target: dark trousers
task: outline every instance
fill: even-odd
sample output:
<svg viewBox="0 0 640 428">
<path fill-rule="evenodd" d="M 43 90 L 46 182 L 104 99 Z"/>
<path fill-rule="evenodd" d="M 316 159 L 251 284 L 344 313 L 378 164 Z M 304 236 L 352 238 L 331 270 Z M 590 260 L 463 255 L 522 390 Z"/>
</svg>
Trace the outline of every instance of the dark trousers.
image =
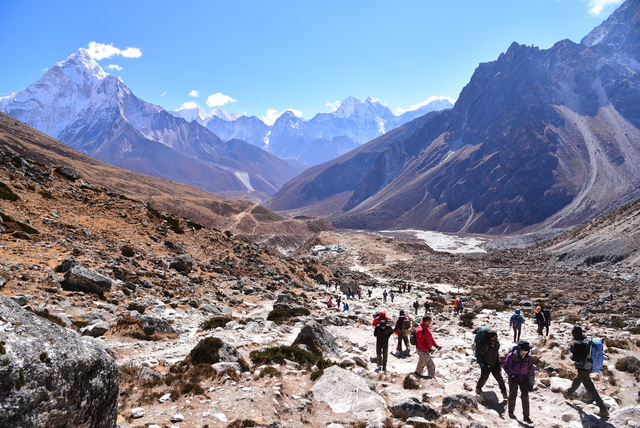
<svg viewBox="0 0 640 428">
<path fill-rule="evenodd" d="M 477 388 L 481 389 L 485 384 L 488 379 L 490 374 L 495 378 L 498 383 L 500 389 L 502 393 L 506 394 L 506 388 L 505 383 L 502 376 L 502 369 L 499 363 L 496 366 L 492 367 L 485 366 L 481 368 L 481 375 L 479 380 L 477 384 Z"/>
<path fill-rule="evenodd" d="M 549 334 L 549 324 L 539 323 L 537 329 L 537 334 L 542 336 L 543 334 L 543 330 L 547 329 L 546 330 L 546 336 L 550 335 Z"/>
<path fill-rule="evenodd" d="M 377 342 L 376 345 L 376 350 L 377 362 L 378 366 L 382 366 L 383 370 L 386 370 L 387 361 L 388 353 L 388 340 L 387 340 L 383 342 Z"/>
<path fill-rule="evenodd" d="M 514 343 L 518 343 L 518 342 L 520 338 L 521 332 L 521 326 L 519 327 L 515 327 L 513 328 L 514 332 Z"/>
<path fill-rule="evenodd" d="M 404 352 L 403 351 L 403 341 L 407 352 L 409 352 L 409 340 L 407 335 L 402 332 L 400 332 L 398 336 L 398 340 L 397 351 L 400 353 Z"/>
<path fill-rule="evenodd" d="M 596 402 L 600 409 L 606 409 L 606 406 L 596 389 L 594 384 L 589 375 L 590 371 L 579 369 L 577 375 L 573 380 L 571 386 L 567 391 L 570 394 L 574 392 L 582 384 L 590 395 L 592 399 Z"/>
<path fill-rule="evenodd" d="M 515 409 L 516 400 L 519 388 L 520 389 L 522 406 L 523 412 L 523 417 L 527 419 L 530 415 L 529 396 L 529 386 L 528 379 L 524 379 L 523 381 L 518 381 L 516 377 L 515 379 L 510 377 L 509 382 L 508 409 L 509 414 L 513 414 Z"/>
</svg>

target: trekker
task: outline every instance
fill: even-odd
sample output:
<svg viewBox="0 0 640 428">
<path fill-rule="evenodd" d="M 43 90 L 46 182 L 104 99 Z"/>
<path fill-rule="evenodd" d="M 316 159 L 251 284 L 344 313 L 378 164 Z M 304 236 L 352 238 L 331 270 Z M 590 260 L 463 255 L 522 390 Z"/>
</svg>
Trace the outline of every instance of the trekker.
<svg viewBox="0 0 640 428">
<path fill-rule="evenodd" d="M 415 315 L 418 315 L 418 311 L 420 307 L 420 303 L 419 303 L 418 299 L 416 299 L 413 304 L 413 307 L 415 311 Z"/>
<path fill-rule="evenodd" d="M 393 291 L 392 291 L 389 296 L 390 296 L 391 302 L 393 303 L 395 295 Z"/>
<path fill-rule="evenodd" d="M 386 303 L 387 301 L 387 297 L 388 293 L 386 289 L 383 292 L 383 303 Z"/>
<path fill-rule="evenodd" d="M 399 357 L 406 356 L 410 356 L 409 341 L 408 335 L 411 328 L 411 322 L 405 314 L 405 310 L 400 310 L 398 319 L 395 325 L 394 329 L 394 333 L 398 333 L 397 356 Z M 405 346 L 406 351 L 403 351 L 403 341 Z"/>
<path fill-rule="evenodd" d="M 584 335 L 581 327 L 576 325 L 572 331 L 572 335 L 575 342 L 571 346 L 571 358 L 577 370 L 577 375 L 573 380 L 571 385 L 564 393 L 565 397 L 570 398 L 580 385 L 583 384 L 586 390 L 599 407 L 598 416 L 604 417 L 608 417 L 609 413 L 605 404 L 594 385 L 590 377 L 590 371 L 583 367 L 589 353 L 589 343 Z"/>
<path fill-rule="evenodd" d="M 424 316 L 420 325 L 416 330 L 416 350 L 419 358 L 415 373 L 420 378 L 426 366 L 428 373 L 427 379 L 431 379 L 435 377 L 435 365 L 430 354 L 436 350 L 434 349 L 440 350 L 441 346 L 437 345 L 432 335 L 430 328 L 432 318 L 429 316 Z"/>
<path fill-rule="evenodd" d="M 506 357 L 503 367 L 509 379 L 508 414 L 511 419 L 516 419 L 514 413 L 518 389 L 520 390 L 524 422 L 531 424 L 533 423 L 530 416 L 529 392 L 533 389 L 535 378 L 535 367 L 533 363 L 533 359 L 530 353 L 530 343 L 522 339 L 512 350 Z"/>
<path fill-rule="evenodd" d="M 327 302 L 326 301 L 327 308 L 330 308 L 334 306 L 333 300 L 331 296 Z"/>
<path fill-rule="evenodd" d="M 454 300 L 454 315 L 456 314 L 460 315 L 462 313 L 463 309 L 463 303 L 461 299 L 457 298 L 455 299 Z"/>
<path fill-rule="evenodd" d="M 425 315 L 427 315 L 430 310 L 430 302 L 427 300 L 426 299 L 423 305 L 425 310 Z"/>
<path fill-rule="evenodd" d="M 543 335 L 543 330 L 546 324 L 546 319 L 541 307 L 537 306 L 535 310 L 535 322 L 537 325 L 537 334 L 541 336 Z M 548 326 L 547 328 L 547 336 L 548 334 Z"/>
<path fill-rule="evenodd" d="M 392 335 L 394 330 L 388 324 L 386 320 L 381 320 L 374 330 L 374 335 L 376 338 L 376 347 L 377 367 L 378 365 L 377 371 L 381 370 L 386 373 L 387 370 L 388 344 L 390 336 Z"/>
<path fill-rule="evenodd" d="M 521 309 L 516 309 L 514 314 L 511 316 L 510 320 L 509 329 L 513 328 L 514 332 L 514 343 L 516 343 L 520 340 L 522 325 L 525 321 L 524 317 L 521 314 Z"/>
<path fill-rule="evenodd" d="M 497 330 L 489 329 L 486 334 L 484 343 L 480 344 L 476 352 L 478 362 L 481 369 L 481 374 L 476 387 L 476 394 L 482 394 L 482 388 L 485 384 L 490 374 L 492 374 L 498 384 L 504 400 L 507 400 L 507 390 L 502 375 L 502 369 L 500 363 L 500 358 L 499 354 L 500 344 L 498 340 Z"/>
<path fill-rule="evenodd" d="M 374 314 L 374 318 L 372 322 L 372 325 L 375 327 L 381 322 L 383 321 L 387 323 L 390 321 L 386 315 L 386 312 L 382 311 L 381 311 L 376 314 Z"/>
</svg>

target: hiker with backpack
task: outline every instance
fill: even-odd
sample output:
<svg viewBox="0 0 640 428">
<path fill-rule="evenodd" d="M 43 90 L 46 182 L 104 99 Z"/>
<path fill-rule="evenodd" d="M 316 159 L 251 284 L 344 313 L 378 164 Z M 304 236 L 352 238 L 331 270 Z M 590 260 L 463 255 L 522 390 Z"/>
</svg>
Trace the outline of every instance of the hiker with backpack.
<svg viewBox="0 0 640 428">
<path fill-rule="evenodd" d="M 535 374 L 535 368 L 532 357 L 530 354 L 530 346 L 529 342 L 522 340 L 510 351 L 505 360 L 503 367 L 508 377 L 509 383 L 508 406 L 508 414 L 511 419 L 516 419 L 514 412 L 518 390 L 520 390 L 523 414 L 523 421 L 530 424 L 533 423 L 530 416 L 529 392 L 534 388 Z"/>
<path fill-rule="evenodd" d="M 534 318 L 535 318 L 535 322 L 537 325 L 537 334 L 540 336 L 544 335 L 543 334 L 543 330 L 547 322 L 545 315 L 545 314 L 540 306 L 537 306 Z M 547 327 L 547 336 L 548 334 L 548 325 Z"/>
<path fill-rule="evenodd" d="M 427 315 L 430 310 L 430 302 L 427 300 L 426 299 L 423 305 L 425 310 L 425 315 Z"/>
<path fill-rule="evenodd" d="M 418 315 L 418 311 L 420 307 L 420 304 L 417 298 L 413 303 L 413 307 L 415 311 L 415 315 Z"/>
<path fill-rule="evenodd" d="M 604 402 L 600 396 L 591 379 L 590 374 L 593 371 L 600 371 L 602 367 L 604 356 L 602 342 L 598 339 L 587 340 L 584 334 L 582 328 L 576 325 L 572 330 L 572 334 L 574 342 L 571 346 L 571 358 L 577 370 L 577 375 L 573 380 L 571 385 L 563 394 L 566 398 L 570 398 L 580 385 L 584 385 L 585 389 L 598 406 L 599 408 L 598 416 L 605 417 L 609 416 L 608 410 Z"/>
<path fill-rule="evenodd" d="M 388 316 L 387 318 L 386 312 L 382 311 L 381 311 L 374 314 L 372 324 L 375 328 L 382 321 L 383 321 L 387 323 L 389 322 Z"/>
<path fill-rule="evenodd" d="M 502 368 L 500 364 L 500 358 L 499 354 L 500 344 L 498 340 L 498 336 L 497 331 L 486 327 L 481 327 L 476 334 L 474 346 L 475 348 L 475 355 L 481 369 L 481 374 L 476 386 L 475 392 L 479 395 L 482 394 L 482 388 L 488 379 L 490 374 L 494 377 L 498 384 L 504 400 L 507 400 L 507 392 L 504 380 L 502 376 Z"/>
<path fill-rule="evenodd" d="M 424 316 L 420 325 L 415 331 L 416 349 L 419 358 L 415 373 L 420 378 L 426 366 L 429 375 L 424 378 L 431 379 L 435 377 L 435 365 L 430 354 L 436 350 L 440 350 L 441 346 L 437 345 L 432 335 L 430 328 L 432 318 L 429 316 Z"/>
<path fill-rule="evenodd" d="M 463 304 L 462 300 L 457 297 L 456 297 L 453 302 L 454 310 L 454 315 L 457 314 L 461 314 L 463 309 Z"/>
<path fill-rule="evenodd" d="M 516 309 L 514 314 L 510 317 L 509 329 L 513 328 L 514 332 L 514 338 L 513 342 L 516 343 L 520 340 L 522 325 L 525 321 L 525 320 L 521 313 L 521 309 Z"/>
<path fill-rule="evenodd" d="M 411 327 L 411 323 L 410 319 L 406 316 L 404 310 L 400 310 L 398 319 L 396 323 L 394 329 L 394 333 L 398 334 L 397 355 L 398 357 L 409 356 L 409 334 Z M 403 352 L 403 342 L 406 348 Z"/>
<path fill-rule="evenodd" d="M 384 319 L 379 321 L 374 330 L 374 335 L 376 338 L 376 350 L 377 364 L 378 368 L 377 371 L 381 370 L 385 373 L 387 371 L 388 345 L 389 339 L 394 331 L 392 327 Z"/>
</svg>

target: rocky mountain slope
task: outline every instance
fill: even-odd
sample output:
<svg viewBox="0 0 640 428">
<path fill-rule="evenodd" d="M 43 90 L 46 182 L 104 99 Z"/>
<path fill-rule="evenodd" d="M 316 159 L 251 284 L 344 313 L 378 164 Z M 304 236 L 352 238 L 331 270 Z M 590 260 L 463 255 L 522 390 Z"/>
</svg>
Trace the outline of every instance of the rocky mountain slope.
<svg viewBox="0 0 640 428">
<path fill-rule="evenodd" d="M 479 372 L 471 351 L 474 328 L 488 323 L 499 330 L 504 355 L 511 346 L 507 320 L 514 308 L 522 308 L 528 320 L 522 336 L 532 342 L 539 372 L 531 398 L 534 422 L 540 426 L 633 426 L 638 424 L 638 360 L 640 316 L 638 281 L 634 273 L 554 266 L 554 258 L 535 248 L 472 256 L 435 252 L 423 243 L 396 240 L 371 234 L 323 231 L 307 245 L 341 243 L 348 251 L 311 258 L 305 253 L 290 258 L 229 232 L 208 228 L 101 186 L 115 170 L 94 160 L 95 182 L 70 179 L 72 169 L 53 169 L 44 162 L 57 150 L 70 150 L 61 144 L 41 153 L 40 161 L 5 152 L 0 159 L 0 345 L 0 402 L 0 422 L 11 420 L 14 426 L 55 428 L 90 417 L 81 411 L 93 402 L 103 405 L 99 426 L 129 428 L 164 426 L 194 428 L 217 426 L 348 427 L 484 425 L 494 427 L 513 426 L 493 380 L 479 396 L 473 392 Z M 387 373 L 376 371 L 372 314 L 383 309 L 394 319 L 401 308 L 414 316 L 411 304 L 415 299 L 430 299 L 435 338 L 444 349 L 435 356 L 437 379 L 420 379 L 412 375 L 418 359 L 413 351 L 406 359 L 390 354 Z M 590 335 L 604 338 L 607 345 L 607 368 L 593 379 L 613 414 L 608 421 L 597 418 L 582 391 L 571 401 L 561 397 L 573 372 L 567 349 L 571 326 L 578 321 Z M 30 404 L 40 391 L 88 376 L 96 381 L 78 382 L 73 394 L 45 396 L 47 413 Z M 553 320 L 550 337 L 537 337 L 530 322 L 534 305 L 552 308 Z M 364 289 L 361 299 L 349 299 L 348 311 L 324 304 L 350 286 Z M 449 304 L 456 295 L 462 297 L 467 306 L 461 318 L 452 314 Z M 128 174 L 130 186 L 147 187 L 144 176 Z M 2 129 L 3 150 L 17 139 Z M 396 292 L 393 301 L 381 298 L 384 288 Z M 118 364 L 119 376 L 114 376 L 106 354 Z M 62 341 L 77 344 L 78 354 L 61 346 Z M 111 392 L 116 385 L 120 393 L 101 394 L 98 381 Z M 402 283 L 412 286 L 410 291 L 400 292 Z M 26 336 L 35 346 L 23 346 Z"/>
<path fill-rule="evenodd" d="M 640 134 L 637 105 L 640 100 L 638 80 L 640 59 L 637 55 L 640 1 L 626 1 L 615 13 L 580 44 L 564 39 L 546 51 L 514 43 L 496 60 L 479 66 L 452 109 L 437 114 L 430 120 L 409 124 L 335 160 L 305 172 L 290 182 L 267 203 L 273 210 L 293 213 L 322 213 L 338 227 L 374 229 L 412 228 L 444 231 L 502 234 L 576 225 L 640 197 Z"/>
<path fill-rule="evenodd" d="M 13 153 L 40 163 L 51 169 L 70 165 L 80 176 L 75 178 L 77 183 L 86 183 L 88 188 L 99 189 L 117 193 L 131 199 L 142 201 L 157 210 L 169 212 L 189 219 L 194 222 L 249 237 L 255 241 L 267 243 L 284 252 L 292 252 L 319 231 L 333 229 L 331 225 L 322 220 L 308 217 L 295 219 L 286 219 L 252 202 L 245 200 L 228 200 L 194 187 L 146 175 L 135 173 L 106 164 L 81 153 L 33 129 L 11 117 L 0 113 L 0 150 Z"/>
<path fill-rule="evenodd" d="M 273 194 L 287 181 L 303 169 L 301 165 L 287 162 L 252 145 L 238 140 L 224 142 L 203 126 L 173 116 L 160 107 L 148 103 L 135 96 L 120 78 L 107 74 L 83 48 L 49 69 L 42 78 L 22 91 L 0 97 L 0 110 L 22 121 L 56 139 L 101 161 L 133 171 L 195 186 L 211 192 L 242 191 L 257 198 Z"/>
<path fill-rule="evenodd" d="M 219 108 L 215 109 L 208 117 L 197 104 L 170 113 L 188 120 L 194 120 L 208 128 L 225 141 L 232 139 L 242 139 L 283 158 L 296 160 L 308 165 L 316 165 L 333 159 L 393 129 L 427 113 L 448 109 L 454 105 L 447 99 L 436 99 L 417 109 L 398 115 L 393 114 L 390 109 L 378 100 L 369 97 L 363 102 L 351 96 L 341 102 L 336 111 L 328 113 L 319 113 L 309 120 L 297 116 L 291 112 L 286 112 L 277 119 L 273 125 L 268 125 L 255 117 L 230 115 Z"/>
</svg>

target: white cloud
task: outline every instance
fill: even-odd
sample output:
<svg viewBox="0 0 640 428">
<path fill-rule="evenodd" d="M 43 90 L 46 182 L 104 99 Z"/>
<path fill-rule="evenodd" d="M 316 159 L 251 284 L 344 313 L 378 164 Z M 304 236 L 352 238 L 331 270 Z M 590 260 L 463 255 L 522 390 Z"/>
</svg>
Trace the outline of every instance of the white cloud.
<svg viewBox="0 0 640 428">
<path fill-rule="evenodd" d="M 442 100 L 446 100 L 450 101 L 454 105 L 456 100 L 455 100 L 449 97 L 441 96 L 433 96 L 431 97 L 430 97 L 426 100 L 418 104 L 412 106 L 406 109 L 399 107 L 395 109 L 397 112 L 401 114 L 410 111 L 416 110 L 421 107 L 426 105 L 434 101 Z"/>
<path fill-rule="evenodd" d="M 339 107 L 341 104 L 341 102 L 340 101 L 337 101 L 333 102 L 329 102 L 325 103 L 325 106 L 329 107 L 330 109 L 327 113 L 335 112 Z"/>
<path fill-rule="evenodd" d="M 106 67 L 112 70 L 118 71 L 122 71 L 123 68 L 119 66 L 114 64 L 111 64 Z"/>
<path fill-rule="evenodd" d="M 118 55 L 128 58 L 137 58 L 142 56 L 141 50 L 137 48 L 129 47 L 124 50 L 119 49 L 111 44 L 104 44 L 93 41 L 88 44 L 87 50 L 91 57 L 96 60 L 100 60 Z"/>
<path fill-rule="evenodd" d="M 177 110 L 188 109 L 193 109 L 198 108 L 198 103 L 195 101 L 189 101 L 185 103 Z"/>
<path fill-rule="evenodd" d="M 206 105 L 210 107 L 216 107 L 224 105 L 228 103 L 232 103 L 238 101 L 228 96 L 221 93 L 217 93 L 212 95 L 211 95 L 207 98 Z"/>
<path fill-rule="evenodd" d="M 588 13 L 592 16 L 600 17 L 605 14 L 605 10 L 610 10 L 614 6 L 621 4 L 624 0 L 589 0 L 587 5 L 589 6 Z"/>
<path fill-rule="evenodd" d="M 162 93 L 161 92 L 160 96 L 163 97 L 167 95 L 167 91 L 166 91 Z"/>
<path fill-rule="evenodd" d="M 193 91 L 190 91 L 188 95 L 191 97 L 199 97 L 200 95 L 199 91 L 195 90 L 191 90 Z"/>
<path fill-rule="evenodd" d="M 280 112 L 274 109 L 268 109 L 266 116 L 260 118 L 265 124 L 269 125 L 273 125 L 278 118 L 283 114 L 288 111 L 293 113 L 297 117 L 302 117 L 302 112 L 297 110 L 292 109 L 288 109 L 284 111 Z"/>
</svg>

